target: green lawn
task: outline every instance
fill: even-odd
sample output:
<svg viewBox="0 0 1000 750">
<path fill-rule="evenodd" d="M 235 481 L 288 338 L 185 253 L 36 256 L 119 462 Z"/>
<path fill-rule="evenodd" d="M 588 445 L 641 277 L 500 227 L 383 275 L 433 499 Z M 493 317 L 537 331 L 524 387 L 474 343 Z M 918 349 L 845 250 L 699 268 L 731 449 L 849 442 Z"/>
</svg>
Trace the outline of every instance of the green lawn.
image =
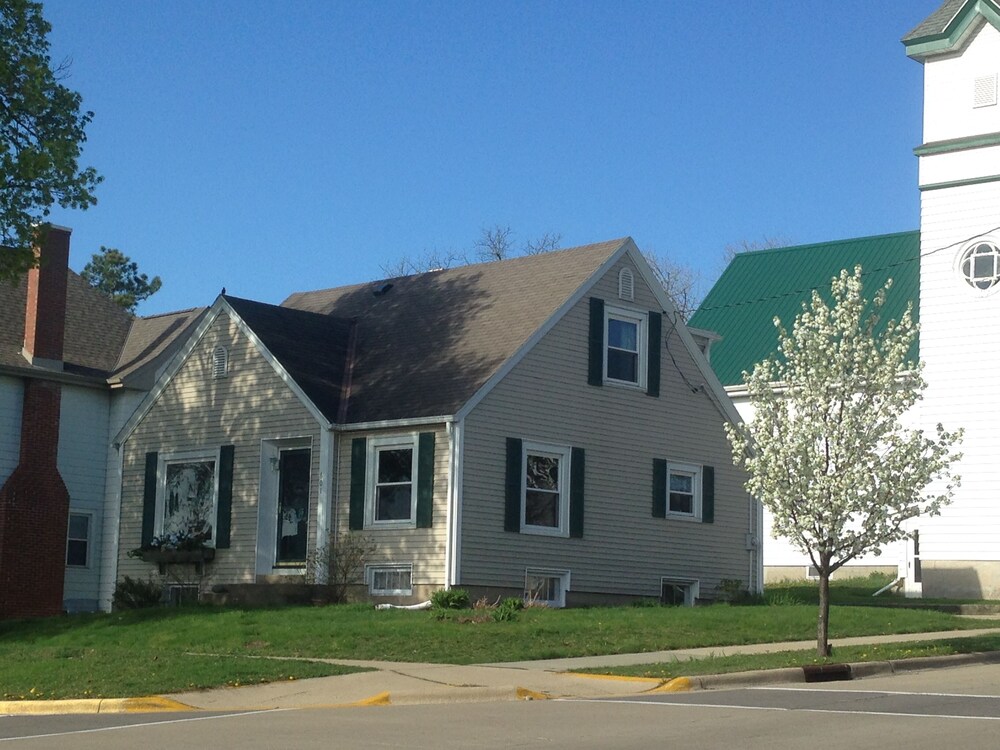
<svg viewBox="0 0 1000 750">
<path fill-rule="evenodd" d="M 0 699 L 140 695 L 204 687 L 336 674 L 350 670 L 322 664 L 240 658 L 247 656 L 295 656 L 451 663 L 480 663 L 810 639 L 815 638 L 816 608 L 811 603 L 764 606 L 712 606 L 695 608 L 633 607 L 550 610 L 530 607 L 511 622 L 476 621 L 467 610 L 442 617 L 429 611 L 377 611 L 366 605 L 348 605 L 245 610 L 214 608 L 154 609 L 0 624 Z M 834 605 L 831 614 L 831 637 L 978 628 L 997 623 L 961 618 L 940 612 Z"/>
</svg>

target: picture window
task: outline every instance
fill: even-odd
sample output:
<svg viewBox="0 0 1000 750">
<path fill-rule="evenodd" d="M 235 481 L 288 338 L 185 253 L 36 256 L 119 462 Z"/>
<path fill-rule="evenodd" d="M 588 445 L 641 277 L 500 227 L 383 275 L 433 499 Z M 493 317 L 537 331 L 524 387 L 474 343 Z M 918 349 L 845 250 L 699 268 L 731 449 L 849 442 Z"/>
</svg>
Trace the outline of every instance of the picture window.
<svg viewBox="0 0 1000 750">
<path fill-rule="evenodd" d="M 174 536 L 174 545 L 179 540 L 194 540 L 206 545 L 213 544 L 217 507 L 217 455 L 193 454 L 178 454 L 161 458 L 161 482 L 158 500 L 157 516 L 158 524 L 156 532 L 159 537 Z"/>
</svg>

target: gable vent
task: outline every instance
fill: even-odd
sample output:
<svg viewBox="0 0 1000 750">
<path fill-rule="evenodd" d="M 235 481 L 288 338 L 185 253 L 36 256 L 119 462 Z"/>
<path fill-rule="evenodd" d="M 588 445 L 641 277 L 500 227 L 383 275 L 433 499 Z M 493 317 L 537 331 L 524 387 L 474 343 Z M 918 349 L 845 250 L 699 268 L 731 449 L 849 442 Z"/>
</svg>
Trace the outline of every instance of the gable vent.
<svg viewBox="0 0 1000 750">
<path fill-rule="evenodd" d="M 213 350 L 212 359 L 212 378 L 221 378 L 226 377 L 228 370 L 228 351 L 225 347 L 219 346 Z"/>
<path fill-rule="evenodd" d="M 974 84 L 974 99 L 973 108 L 991 106 L 997 105 L 997 74 L 976 77 Z"/>
<path fill-rule="evenodd" d="M 621 300 L 634 301 L 634 276 L 631 270 L 627 268 L 622 268 L 619 273 L 618 282 L 618 295 Z"/>
</svg>

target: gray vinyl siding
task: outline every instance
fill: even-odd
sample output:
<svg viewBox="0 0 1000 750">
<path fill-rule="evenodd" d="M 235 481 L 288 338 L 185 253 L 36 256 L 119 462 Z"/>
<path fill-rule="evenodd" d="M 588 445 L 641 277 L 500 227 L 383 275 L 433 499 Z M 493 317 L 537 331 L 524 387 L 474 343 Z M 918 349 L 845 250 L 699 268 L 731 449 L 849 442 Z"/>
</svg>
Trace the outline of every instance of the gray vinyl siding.
<svg viewBox="0 0 1000 750">
<path fill-rule="evenodd" d="M 661 576 L 699 579 L 702 598 L 711 598 L 721 578 L 749 581 L 750 553 L 745 550 L 750 502 L 742 487 L 744 476 L 734 468 L 723 428 L 724 417 L 706 388 L 691 392 L 705 380 L 666 314 L 661 328 L 669 346 L 661 351 L 661 396 L 653 397 L 633 388 L 587 385 L 589 298 L 597 295 L 610 305 L 643 311 L 660 310 L 657 301 L 636 271 L 635 302 L 618 300 L 618 269 L 632 261 L 625 255 L 471 412 L 465 420 L 460 575 L 462 585 L 522 587 L 526 567 L 571 570 L 571 591 L 658 596 Z M 582 538 L 559 538 L 504 531 L 505 483 L 505 439 L 509 437 L 585 449 L 585 530 Z M 687 518 L 652 518 L 652 464 L 654 457 L 715 468 L 715 523 L 703 523 Z"/>
<path fill-rule="evenodd" d="M 446 425 L 429 425 L 402 429 L 398 428 L 366 431 L 346 431 L 337 434 L 336 494 L 334 503 L 336 508 L 335 521 L 337 533 L 346 533 L 349 527 L 352 445 L 353 438 L 368 438 L 408 436 L 431 432 L 435 435 L 432 526 L 428 528 L 367 528 L 362 532 L 372 538 L 376 546 L 376 552 L 367 560 L 367 564 L 412 564 L 412 582 L 414 586 L 445 587 L 445 554 L 447 534 L 449 447 Z M 365 477 L 369 483 L 372 477 Z"/>
<path fill-rule="evenodd" d="M 109 429 L 110 394 L 105 390 L 64 386 L 61 393 L 60 424 L 58 450 L 58 470 L 69 492 L 71 513 L 84 513 L 90 517 L 88 563 L 87 567 L 67 567 L 64 582 L 64 599 L 69 610 L 97 609 L 101 559 L 100 553 L 107 459 L 110 440 Z"/>
<path fill-rule="evenodd" d="M 231 547 L 217 551 L 215 560 L 208 565 L 202 584 L 255 583 L 258 516 L 257 512 L 261 475 L 261 440 L 285 438 L 310 438 L 312 443 L 309 521 L 310 551 L 314 547 L 320 468 L 320 425 L 285 382 L 225 313 L 220 314 L 128 439 L 123 449 L 122 498 L 118 574 L 145 577 L 156 570 L 155 566 L 127 556 L 127 552 L 140 546 L 142 521 L 145 454 L 149 451 L 164 453 L 205 449 L 213 454 L 223 445 L 235 445 L 231 524 Z M 229 350 L 229 368 L 227 377 L 212 378 L 212 352 L 220 344 Z"/>
</svg>

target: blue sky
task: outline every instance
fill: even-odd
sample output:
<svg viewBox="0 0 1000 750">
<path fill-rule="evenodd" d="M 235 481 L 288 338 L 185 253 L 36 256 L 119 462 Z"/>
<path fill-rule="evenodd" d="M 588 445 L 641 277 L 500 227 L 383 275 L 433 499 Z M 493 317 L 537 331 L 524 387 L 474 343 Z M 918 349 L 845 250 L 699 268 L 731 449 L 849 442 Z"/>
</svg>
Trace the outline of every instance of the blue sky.
<svg viewBox="0 0 1000 750">
<path fill-rule="evenodd" d="M 510 225 L 517 244 L 549 232 L 561 234 L 563 247 L 631 235 L 639 245 L 696 269 L 707 283 L 720 272 L 725 245 L 777 236 L 798 244 L 914 229 L 920 224 L 914 147 L 921 142 L 922 67 L 906 57 L 899 39 L 938 7 L 940 0 L 823 0 L 755 2 L 318 2 L 51 0 L 44 3 L 54 60 L 72 59 L 69 81 L 95 115 L 82 161 L 104 174 L 96 206 L 85 212 L 54 211 L 53 222 L 73 227 L 71 265 L 79 271 L 101 244 L 119 248 L 163 281 L 163 289 L 138 308 L 143 315 L 211 303 L 224 285 L 230 294 L 278 304 L 290 293 L 381 278 L 382 266 L 405 255 L 470 250 L 485 226 Z"/>
</svg>

